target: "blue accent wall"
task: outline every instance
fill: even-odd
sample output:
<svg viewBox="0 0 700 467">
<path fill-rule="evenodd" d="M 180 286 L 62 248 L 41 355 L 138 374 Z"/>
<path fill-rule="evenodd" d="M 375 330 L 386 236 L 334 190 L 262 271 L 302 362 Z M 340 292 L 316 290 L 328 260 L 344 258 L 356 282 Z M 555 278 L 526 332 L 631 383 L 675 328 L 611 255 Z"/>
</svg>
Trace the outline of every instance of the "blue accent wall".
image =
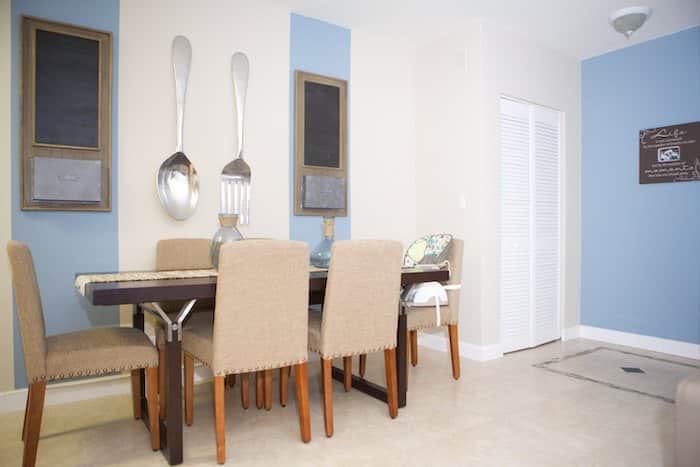
<svg viewBox="0 0 700 467">
<path fill-rule="evenodd" d="M 322 221 L 320 217 L 312 216 L 294 216 L 294 208 L 294 74 L 296 70 L 314 73 L 348 81 L 348 91 L 350 94 L 350 64 L 351 30 L 328 23 L 291 13 L 290 42 L 290 174 L 290 239 L 306 241 L 313 248 L 322 238 Z M 349 201 L 349 195 L 353 180 L 349 180 L 348 191 L 348 216 L 335 218 L 335 239 L 350 239 L 350 219 L 351 207 Z M 351 164 L 350 150 L 348 146 L 348 165 Z"/>
<path fill-rule="evenodd" d="M 700 182 L 671 183 L 639 185 L 638 130 L 700 120 L 700 26 L 680 32 L 583 61 L 582 70 L 582 263 L 581 323 L 586 325 L 700 344 Z"/>
<path fill-rule="evenodd" d="M 12 97 L 12 238 L 28 244 L 32 251 L 37 271 L 48 336 L 98 326 L 119 324 L 119 313 L 116 307 L 91 309 L 78 295 L 73 286 L 75 272 L 118 270 L 118 194 L 117 190 L 118 154 L 117 142 L 118 88 L 119 0 L 11 0 L 12 24 Z M 73 212 L 41 212 L 20 210 L 19 187 L 20 110 L 19 89 L 21 64 L 20 57 L 21 15 L 69 23 L 111 32 L 113 44 L 112 89 L 112 211 L 107 213 Z M 15 387 L 27 386 L 21 341 L 15 313 L 14 337 Z"/>
</svg>

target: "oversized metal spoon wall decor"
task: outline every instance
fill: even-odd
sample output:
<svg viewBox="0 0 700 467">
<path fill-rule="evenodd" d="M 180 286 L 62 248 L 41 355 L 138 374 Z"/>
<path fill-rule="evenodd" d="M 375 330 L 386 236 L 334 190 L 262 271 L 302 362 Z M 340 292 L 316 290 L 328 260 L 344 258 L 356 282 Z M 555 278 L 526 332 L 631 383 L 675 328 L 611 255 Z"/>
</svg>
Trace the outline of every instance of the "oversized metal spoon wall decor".
<svg viewBox="0 0 700 467">
<path fill-rule="evenodd" d="M 235 123 L 237 134 L 237 145 L 236 158 L 224 167 L 221 177 L 221 214 L 237 215 L 239 224 L 244 225 L 249 223 L 250 194 L 251 172 L 249 165 L 243 160 L 243 129 L 245 105 L 249 74 L 249 61 L 244 53 L 238 52 L 232 56 L 231 69 L 234 93 Z"/>
<path fill-rule="evenodd" d="M 161 203 L 171 217 L 177 220 L 185 220 L 193 213 L 197 205 L 199 192 L 199 180 L 197 172 L 183 151 L 183 136 L 185 97 L 192 53 L 189 40 L 183 36 L 176 36 L 173 41 L 172 48 L 172 57 L 176 96 L 177 134 L 177 144 L 175 153 L 162 163 L 157 174 L 157 190 Z"/>
</svg>

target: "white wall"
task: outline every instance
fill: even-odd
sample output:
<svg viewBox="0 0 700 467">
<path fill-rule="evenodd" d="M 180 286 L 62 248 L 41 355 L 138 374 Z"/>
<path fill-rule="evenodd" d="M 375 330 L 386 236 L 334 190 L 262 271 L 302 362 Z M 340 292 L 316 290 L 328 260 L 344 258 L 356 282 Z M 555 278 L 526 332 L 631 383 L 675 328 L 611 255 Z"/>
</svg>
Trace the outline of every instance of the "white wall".
<svg viewBox="0 0 700 467">
<path fill-rule="evenodd" d="M 123 0 L 120 13 L 119 140 L 119 245 L 120 270 L 153 268 L 157 240 L 170 237 L 212 237 L 217 228 L 217 215 L 219 208 L 219 181 L 222 168 L 234 157 L 235 139 L 230 61 L 233 52 L 242 51 L 248 55 L 251 67 L 245 121 L 245 157 L 252 169 L 251 225 L 241 229 L 244 235 L 287 238 L 289 213 L 289 11 L 251 0 L 225 1 L 208 1 L 205 8 L 200 2 L 163 0 L 148 1 Z M 159 165 L 175 151 L 175 102 L 171 60 L 171 41 L 176 34 L 188 37 L 192 45 L 193 53 L 185 116 L 184 149 L 198 172 L 200 180 L 200 197 L 197 211 L 187 220 L 181 223 L 168 217 L 158 200 L 155 179 Z"/>
<path fill-rule="evenodd" d="M 353 28 L 351 48 L 351 75 L 349 97 L 350 128 L 349 133 L 351 194 L 351 238 L 382 238 L 400 240 L 406 245 L 416 237 L 415 180 L 415 167 L 416 149 L 414 107 L 415 51 L 398 40 Z"/>
<path fill-rule="evenodd" d="M 10 102 L 11 92 L 11 27 L 10 0 L 0 0 L 0 244 L 3 248 L 11 237 L 11 106 Z M 0 262 L 0 391 L 14 390 L 13 337 L 13 311 L 11 279 L 7 257 L 3 254 L 3 258 Z"/>
<path fill-rule="evenodd" d="M 443 230 L 463 236 L 465 243 L 464 277 L 460 318 L 460 339 L 481 346 L 498 344 L 500 337 L 500 236 L 499 97 L 509 95 L 560 110 L 565 116 L 562 190 L 563 254 L 563 326 L 570 327 L 579 323 L 580 221 L 580 67 L 577 60 L 543 48 L 493 25 L 480 21 L 470 23 L 456 33 L 449 34 L 421 49 L 418 55 L 419 65 L 417 118 L 418 138 L 417 172 L 418 208 L 418 233 Z M 429 183 L 429 174 L 442 174 L 442 183 Z"/>
</svg>

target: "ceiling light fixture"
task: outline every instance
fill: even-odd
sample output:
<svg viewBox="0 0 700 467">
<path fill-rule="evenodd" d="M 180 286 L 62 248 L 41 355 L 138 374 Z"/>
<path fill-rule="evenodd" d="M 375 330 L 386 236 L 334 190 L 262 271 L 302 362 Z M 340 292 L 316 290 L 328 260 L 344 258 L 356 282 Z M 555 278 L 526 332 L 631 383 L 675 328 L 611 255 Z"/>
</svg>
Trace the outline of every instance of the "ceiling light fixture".
<svg viewBox="0 0 700 467">
<path fill-rule="evenodd" d="M 643 6 L 634 6 L 618 10 L 611 14 L 609 21 L 610 25 L 617 31 L 623 34 L 628 38 L 643 25 L 650 16 L 652 12 L 651 8 Z"/>
</svg>

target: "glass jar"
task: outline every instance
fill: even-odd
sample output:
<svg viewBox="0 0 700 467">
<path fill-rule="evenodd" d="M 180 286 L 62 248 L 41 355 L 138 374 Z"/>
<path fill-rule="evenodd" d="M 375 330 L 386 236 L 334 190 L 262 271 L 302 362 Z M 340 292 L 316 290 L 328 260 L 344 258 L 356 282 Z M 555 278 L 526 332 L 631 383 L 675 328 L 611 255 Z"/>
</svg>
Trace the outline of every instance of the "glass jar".
<svg viewBox="0 0 700 467">
<path fill-rule="evenodd" d="M 310 256 L 310 261 L 313 266 L 324 269 L 328 268 L 330 263 L 331 247 L 334 241 L 334 217 L 323 217 L 324 237 L 318 245 L 313 250 Z"/>
<path fill-rule="evenodd" d="M 223 244 L 243 239 L 243 237 L 237 228 L 238 219 L 238 215 L 228 214 L 220 214 L 218 215 L 220 227 L 217 231 L 212 239 L 210 253 L 211 261 L 215 268 L 218 268 L 219 253 L 220 248 Z"/>
</svg>

